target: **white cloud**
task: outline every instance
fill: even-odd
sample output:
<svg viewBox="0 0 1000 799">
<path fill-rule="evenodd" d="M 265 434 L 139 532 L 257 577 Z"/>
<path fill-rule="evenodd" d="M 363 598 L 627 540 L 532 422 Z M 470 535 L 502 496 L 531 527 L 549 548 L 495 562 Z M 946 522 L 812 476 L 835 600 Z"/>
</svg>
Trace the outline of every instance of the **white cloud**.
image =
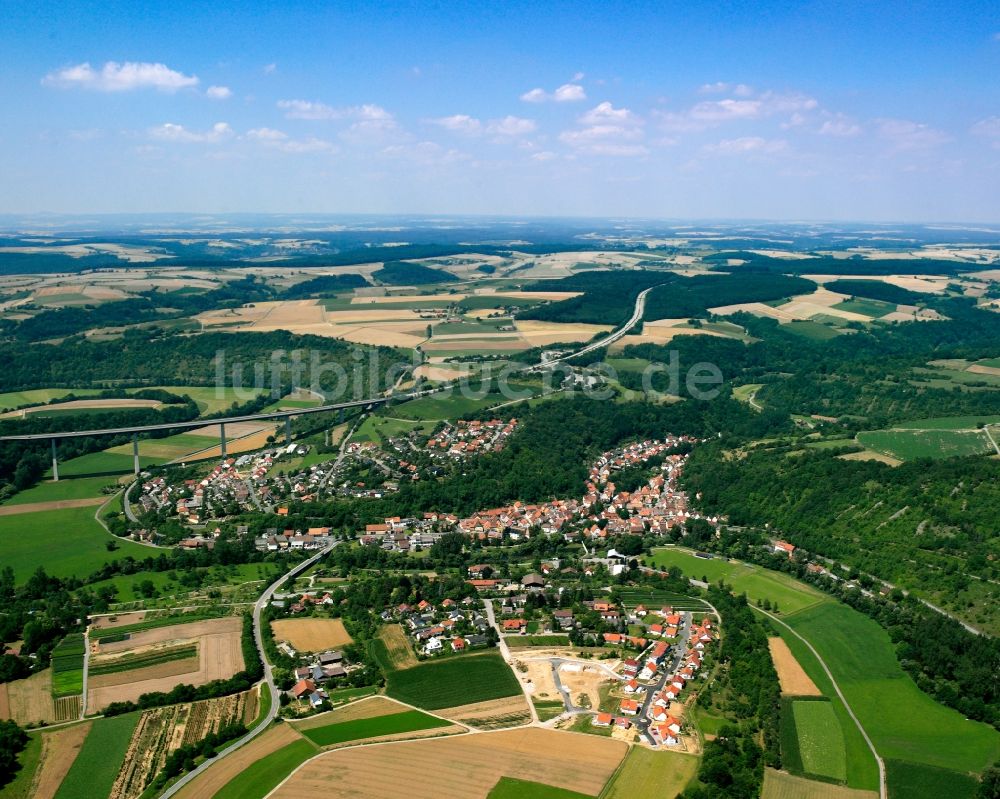
<svg viewBox="0 0 1000 799">
<path fill-rule="evenodd" d="M 277 107 L 285 111 L 285 117 L 289 119 L 316 120 L 354 120 L 349 131 L 376 133 L 383 132 L 395 127 L 395 117 L 381 106 L 374 104 L 336 108 L 321 102 L 294 99 L 292 100 L 278 100 Z"/>
<path fill-rule="evenodd" d="M 817 132 L 822 135 L 841 137 L 853 137 L 859 135 L 862 131 L 861 126 L 842 115 L 838 115 L 830 119 L 825 120 Z"/>
<path fill-rule="evenodd" d="M 739 97 L 748 97 L 753 95 L 753 88 L 746 84 L 734 84 L 720 81 L 718 82 L 704 84 L 699 87 L 699 92 L 703 94 L 714 94 L 731 93 Z"/>
<path fill-rule="evenodd" d="M 336 145 L 328 141 L 313 137 L 309 137 L 301 140 L 291 139 L 285 132 L 275 129 L 264 127 L 248 131 L 246 135 L 247 138 L 269 148 L 291 153 L 333 152 L 337 149 Z"/>
<path fill-rule="evenodd" d="M 728 155 L 736 155 L 748 153 L 777 153 L 787 148 L 787 142 L 779 139 L 771 140 L 756 136 L 749 136 L 723 140 L 715 144 L 707 145 L 703 148 L 706 152 Z"/>
<path fill-rule="evenodd" d="M 262 69 L 263 74 L 268 75 L 274 74 L 277 69 L 277 64 L 273 62 L 264 66 Z"/>
<path fill-rule="evenodd" d="M 747 85 L 708 84 L 701 88 L 706 91 L 730 91 L 737 96 L 716 100 L 702 100 L 686 111 L 678 112 L 660 112 L 656 114 L 664 130 L 671 132 L 684 132 L 699 131 L 727 123 L 760 119 L 780 114 L 791 114 L 785 127 L 793 127 L 805 123 L 803 112 L 815 110 L 820 106 L 815 99 L 802 94 L 784 94 L 768 91 L 751 98 L 753 91 Z"/>
<path fill-rule="evenodd" d="M 551 94 L 540 88 L 531 89 L 520 96 L 521 101 L 533 103 L 540 103 L 548 101 L 561 102 L 573 102 L 587 100 L 586 92 L 583 87 L 577 83 L 568 83 L 560 86 Z M 575 80 L 581 79 L 574 77 Z"/>
<path fill-rule="evenodd" d="M 491 121 L 487 126 L 487 132 L 498 136 L 511 137 L 529 134 L 536 130 L 536 123 L 532 120 L 509 115 L 500 119 Z"/>
<path fill-rule="evenodd" d="M 132 62 L 121 63 L 110 61 L 97 71 L 88 63 L 83 63 L 51 72 L 43 78 L 43 84 L 60 88 L 81 88 L 107 92 L 127 91 L 145 88 L 150 88 L 169 93 L 196 86 L 200 80 L 195 76 L 189 76 L 169 68 L 162 63 Z"/>
<path fill-rule="evenodd" d="M 1000 150 L 1000 116 L 993 116 L 979 121 L 972 126 L 970 130 L 973 135 L 982 136 L 992 140 L 992 146 Z"/>
<path fill-rule="evenodd" d="M 557 157 L 556 154 L 550 151 L 541 151 L 531 154 L 531 159 L 536 161 L 543 162 L 549 161 L 554 159 Z"/>
<path fill-rule="evenodd" d="M 277 107 L 285 111 L 285 118 L 292 119 L 318 120 L 325 119 L 339 119 L 342 115 L 336 109 L 323 103 L 295 99 L 293 100 L 281 100 L 277 101 Z"/>
<path fill-rule="evenodd" d="M 482 129 L 482 124 L 480 120 L 464 114 L 456 114 L 454 115 L 431 119 L 428 122 L 453 132 L 471 135 L 480 133 Z"/>
<path fill-rule="evenodd" d="M 232 93 L 231 89 L 225 86 L 213 85 L 206 90 L 206 96 L 212 99 L 227 99 L 231 97 Z"/>
<path fill-rule="evenodd" d="M 163 141 L 190 143 L 218 143 L 233 137 L 233 131 L 229 124 L 224 122 L 217 122 L 209 130 L 202 132 L 190 130 L 181 125 L 173 123 L 167 123 L 150 129 L 149 134 L 151 138 Z"/>
<path fill-rule="evenodd" d="M 877 120 L 878 132 L 881 137 L 889 141 L 895 150 L 919 150 L 932 148 L 948 142 L 951 138 L 945 133 L 931 127 L 924 123 L 919 123 L 908 120 L 886 118 Z"/>
<path fill-rule="evenodd" d="M 288 135 L 282 131 L 265 127 L 252 129 L 247 132 L 247 137 L 253 140 L 264 142 L 274 142 L 283 141 L 288 139 Z"/>
<path fill-rule="evenodd" d="M 605 101 L 582 115 L 579 120 L 582 124 L 589 125 L 615 124 L 619 125 L 628 124 L 637 124 L 641 121 L 627 108 L 616 108 L 609 102 Z"/>
</svg>

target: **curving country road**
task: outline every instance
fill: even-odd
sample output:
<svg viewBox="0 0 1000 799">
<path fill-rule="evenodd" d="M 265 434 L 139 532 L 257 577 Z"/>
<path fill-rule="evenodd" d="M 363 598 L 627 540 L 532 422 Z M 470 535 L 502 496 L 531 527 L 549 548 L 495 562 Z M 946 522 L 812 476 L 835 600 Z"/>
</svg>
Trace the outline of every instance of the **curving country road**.
<svg viewBox="0 0 1000 799">
<path fill-rule="evenodd" d="M 266 716 L 242 738 L 238 739 L 219 752 L 216 757 L 208 760 L 183 776 L 161 795 L 162 799 L 173 796 L 182 788 L 223 757 L 238 749 L 266 730 L 277 715 L 280 706 L 279 699 L 279 692 L 274 682 L 272 668 L 268 661 L 264 650 L 261 623 L 261 615 L 276 590 L 286 582 L 306 570 L 330 552 L 340 542 L 334 542 L 306 560 L 298 564 L 275 581 L 266 589 L 254 605 L 253 616 L 254 637 L 264 671 L 264 685 L 271 694 L 270 708 Z"/>
</svg>

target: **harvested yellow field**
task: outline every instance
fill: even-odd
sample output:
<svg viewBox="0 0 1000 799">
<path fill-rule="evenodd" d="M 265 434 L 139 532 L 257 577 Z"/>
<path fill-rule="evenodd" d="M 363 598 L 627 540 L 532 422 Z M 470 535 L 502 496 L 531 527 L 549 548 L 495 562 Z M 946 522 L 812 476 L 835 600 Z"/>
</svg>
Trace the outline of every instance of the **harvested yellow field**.
<svg viewBox="0 0 1000 799">
<path fill-rule="evenodd" d="M 290 724 L 279 724 L 272 727 L 232 754 L 218 761 L 179 791 L 177 795 L 178 799 L 202 799 L 213 796 L 238 775 L 259 760 L 291 743 L 304 739 Z"/>
<path fill-rule="evenodd" d="M 500 777 L 509 776 L 597 796 L 627 753 L 627 744 L 600 737 L 535 728 L 520 729 L 338 750 L 323 754 L 305 763 L 270 795 L 279 799 L 308 799 L 320 795 L 352 796 L 358 799 L 381 799 L 403 793 L 410 799 L 436 799 L 447 796 L 485 799 Z"/>
<path fill-rule="evenodd" d="M 9 718 L 21 725 L 42 721 L 53 722 L 57 720 L 51 692 L 51 668 L 48 668 L 27 678 L 6 683 L 6 710 L 3 706 L 2 698 L 0 698 L 0 711 L 5 711 Z"/>
<path fill-rule="evenodd" d="M 249 435 L 230 440 L 229 425 L 226 429 L 227 439 L 227 455 L 251 451 L 268 446 L 268 437 L 277 434 L 278 428 L 273 425 L 266 426 Z M 221 446 L 216 446 L 197 452 L 198 459 L 221 458 Z"/>
<path fill-rule="evenodd" d="M 64 411 L 69 411 L 85 409 L 149 408 L 158 409 L 163 406 L 159 400 L 119 398 L 113 399 L 77 400 L 51 405 L 36 406 L 17 410 L 0 415 L 0 418 L 17 417 L 23 417 L 27 414 L 39 412 Z"/>
<path fill-rule="evenodd" d="M 517 331 L 528 345 L 532 347 L 564 342 L 587 342 L 597 334 L 610 332 L 613 327 L 604 325 L 558 323 L 529 320 L 516 322 Z"/>
<path fill-rule="evenodd" d="M 542 301 L 559 301 L 579 296 L 581 292 L 552 291 L 544 292 L 508 291 L 497 291 L 495 292 L 482 292 L 486 294 L 494 295 L 498 297 L 504 297 Z M 480 291 L 475 293 L 479 295 Z"/>
<path fill-rule="evenodd" d="M 331 724 L 390 715 L 410 710 L 411 708 L 387 697 L 381 696 L 373 696 L 356 701 L 335 710 L 318 714 L 302 721 L 291 722 L 296 729 L 302 730 L 325 726 Z"/>
<path fill-rule="evenodd" d="M 527 724 L 532 720 L 531 713 L 523 693 L 516 696 L 469 704 L 436 711 L 436 715 L 470 726 L 481 729 L 506 728 Z"/>
<path fill-rule="evenodd" d="M 866 449 L 866 450 L 842 454 L 836 457 L 845 460 L 854 460 L 863 461 L 867 460 L 876 461 L 892 466 L 897 466 L 901 465 L 902 461 L 885 454 L 872 450 Z"/>
<path fill-rule="evenodd" d="M 271 622 L 271 629 L 276 640 L 287 642 L 297 650 L 307 652 L 317 652 L 331 648 L 342 647 L 354 641 L 346 630 L 341 619 L 306 618 L 282 619 Z"/>
<path fill-rule="evenodd" d="M 877 276 L 865 275 L 802 275 L 807 279 L 813 280 L 821 284 L 837 280 L 847 279 L 852 280 L 868 280 L 879 281 L 912 291 L 927 293 L 944 293 L 950 278 L 930 275 L 881 275 Z"/>
<path fill-rule="evenodd" d="M 609 351 L 613 353 L 622 351 L 626 346 L 639 344 L 650 343 L 661 345 L 667 343 L 677 336 L 686 335 L 705 335 L 721 337 L 731 337 L 720 331 L 706 328 L 699 328 L 679 327 L 687 324 L 688 319 L 664 319 L 645 322 L 641 334 L 625 335 L 609 346 Z"/>
<path fill-rule="evenodd" d="M 427 294 L 405 295 L 367 296 L 354 296 L 351 300 L 351 304 L 362 306 L 366 304 L 401 303 L 414 302 L 440 302 L 447 304 L 458 302 L 469 295 L 462 293 L 454 294 Z"/>
<path fill-rule="evenodd" d="M 878 792 L 868 791 L 806 779 L 768 768 L 765 770 L 762 799 L 876 799 Z"/>
<path fill-rule="evenodd" d="M 354 343 L 381 346 L 415 348 L 426 340 L 425 328 L 415 328 L 411 322 L 405 322 L 395 323 L 387 322 L 376 325 L 352 326 L 347 325 L 328 327 L 327 332 L 317 334 L 337 337 Z"/>
<path fill-rule="evenodd" d="M 42 747 L 39 763 L 28 794 L 35 799 L 52 799 L 63 781 L 76 758 L 92 726 L 91 721 L 57 730 L 41 735 Z"/>
<path fill-rule="evenodd" d="M 770 637 L 768 643 L 773 663 L 778 674 L 781 690 L 784 695 L 799 696 L 822 696 L 822 694 L 794 656 L 785 641 L 779 637 Z"/>
</svg>

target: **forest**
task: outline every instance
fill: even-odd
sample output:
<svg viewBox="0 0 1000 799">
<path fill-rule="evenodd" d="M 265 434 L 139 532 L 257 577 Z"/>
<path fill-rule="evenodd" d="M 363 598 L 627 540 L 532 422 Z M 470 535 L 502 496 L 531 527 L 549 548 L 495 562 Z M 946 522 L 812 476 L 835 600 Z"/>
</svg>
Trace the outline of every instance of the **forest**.
<svg viewBox="0 0 1000 799">
<path fill-rule="evenodd" d="M 727 263 L 731 259 L 738 259 L 744 262 L 738 269 L 742 270 L 752 269 L 791 274 L 870 275 L 921 274 L 950 275 L 969 270 L 969 264 L 949 259 L 921 259 L 917 262 L 911 259 L 889 258 L 866 259 L 859 254 L 845 258 L 830 256 L 816 256 L 805 258 L 781 258 L 743 250 L 731 251 L 719 251 L 705 257 L 705 261 L 714 262 L 713 270 L 730 271 L 735 269 Z"/>
<path fill-rule="evenodd" d="M 372 273 L 372 277 L 382 283 L 393 285 L 425 285 L 439 283 L 452 282 L 456 280 L 455 276 L 446 271 L 429 267 L 422 264 L 404 261 L 394 260 L 387 262 L 379 269 Z"/>
<path fill-rule="evenodd" d="M 325 296 L 369 285 L 360 274 L 352 273 L 337 275 L 323 275 L 296 284 L 283 291 L 281 299 L 292 300 L 302 299 L 315 296 Z"/>
</svg>

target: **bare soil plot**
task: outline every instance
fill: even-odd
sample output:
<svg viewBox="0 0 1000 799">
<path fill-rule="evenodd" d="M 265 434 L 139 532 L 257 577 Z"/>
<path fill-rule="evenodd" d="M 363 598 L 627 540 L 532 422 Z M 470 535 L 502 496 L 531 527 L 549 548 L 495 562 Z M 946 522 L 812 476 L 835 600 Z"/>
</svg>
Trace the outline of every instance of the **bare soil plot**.
<svg viewBox="0 0 1000 799">
<path fill-rule="evenodd" d="M 301 721 L 293 722 L 293 726 L 298 730 L 311 729 L 337 723 L 361 719 L 372 718 L 399 713 L 411 708 L 387 697 L 381 696 L 372 696 L 348 704 L 335 710 L 317 715 Z"/>
<path fill-rule="evenodd" d="M 140 622 L 144 620 L 146 615 L 146 611 L 137 611 L 112 615 L 95 617 L 90 625 L 93 630 L 109 629 L 122 626 L 126 626 Z"/>
<path fill-rule="evenodd" d="M 354 641 L 346 630 L 341 619 L 301 618 L 299 619 L 283 619 L 271 622 L 272 631 L 276 639 L 286 641 L 299 651 L 316 652 L 326 649 L 344 646 Z"/>
<path fill-rule="evenodd" d="M 51 667 L 24 679 L 5 683 L 7 700 L 7 717 L 22 725 L 42 721 L 51 722 L 55 721 L 55 710 L 51 692 Z M 0 710 L 4 709 L 0 703 Z"/>
<path fill-rule="evenodd" d="M 515 661 L 514 667 L 515 673 L 522 682 L 527 684 L 528 691 L 533 698 L 544 701 L 562 699 L 561 695 L 554 683 L 551 664 L 547 661 L 541 660 L 533 660 L 531 661 Z M 522 667 L 527 670 L 522 672 Z"/>
<path fill-rule="evenodd" d="M 613 327 L 606 325 L 600 325 L 569 323 L 562 323 L 528 320 L 516 322 L 517 331 L 531 347 L 562 342 L 587 342 L 597 334 L 611 331 Z"/>
<path fill-rule="evenodd" d="M 483 729 L 490 729 L 519 726 L 531 722 L 531 714 L 523 694 L 516 696 L 458 706 L 434 712 L 438 715 L 465 725 Z"/>
<path fill-rule="evenodd" d="M 899 466 L 903 461 L 882 453 L 867 449 L 862 451 L 848 453 L 837 456 L 839 459 L 848 460 L 868 460 L 877 461 L 892 466 Z"/>
<path fill-rule="evenodd" d="M 39 763 L 29 792 L 33 799 L 52 799 L 63 781 L 76 758 L 92 726 L 92 721 L 45 733 L 41 736 L 42 746 Z"/>
<path fill-rule="evenodd" d="M 276 434 L 277 427 L 272 424 L 259 429 L 251 434 L 230 440 L 229 426 L 226 427 L 227 441 L 227 455 L 256 450 L 268 446 L 268 437 Z M 192 453 L 197 455 L 197 459 L 204 459 L 221 458 L 221 445 L 217 445 Z M 176 459 L 181 460 L 188 456 L 183 456 Z"/>
<path fill-rule="evenodd" d="M 779 637 L 768 638 L 768 643 L 772 659 L 776 669 L 783 694 L 795 696 L 822 696 L 822 694 L 798 662 L 783 639 Z"/>
<path fill-rule="evenodd" d="M 95 711 L 115 701 L 135 700 L 144 693 L 169 690 L 179 683 L 202 685 L 216 679 L 227 679 L 244 668 L 240 640 L 243 621 L 236 616 L 146 630 L 135 633 L 130 640 L 95 646 L 99 654 L 117 653 L 137 650 L 157 644 L 177 644 L 196 640 L 198 644 L 198 658 L 168 662 L 144 669 L 95 677 L 89 682 L 88 707 Z M 188 664 L 188 671 L 179 672 L 180 664 Z M 116 680 L 115 684 L 108 684 L 107 680 Z"/>
<path fill-rule="evenodd" d="M 322 795 L 352 796 L 358 799 L 379 799 L 404 793 L 410 799 L 437 799 L 442 796 L 485 797 L 502 776 L 511 776 L 596 796 L 600 792 L 627 752 L 627 745 L 610 739 L 535 728 L 522 729 L 344 749 L 323 754 L 305 763 L 271 795 L 280 799 L 302 799 Z"/>
<path fill-rule="evenodd" d="M 578 664 L 562 664 L 559 669 L 560 682 L 569 692 L 574 704 L 585 706 L 589 702 L 590 707 L 596 709 L 600 703 L 600 688 L 610 680 L 606 672 L 593 666 L 585 666 Z M 586 701 L 581 702 L 581 697 L 587 697 Z"/>
<path fill-rule="evenodd" d="M 304 738 L 289 724 L 279 724 L 270 728 L 234 753 L 217 762 L 178 792 L 177 799 L 203 799 L 213 796 L 233 779 L 259 760 L 285 746 Z"/>
<path fill-rule="evenodd" d="M 965 371 L 972 373 L 996 376 L 1000 376 L 1000 367 L 994 367 L 977 364 L 973 364 L 966 369 Z"/>
</svg>

